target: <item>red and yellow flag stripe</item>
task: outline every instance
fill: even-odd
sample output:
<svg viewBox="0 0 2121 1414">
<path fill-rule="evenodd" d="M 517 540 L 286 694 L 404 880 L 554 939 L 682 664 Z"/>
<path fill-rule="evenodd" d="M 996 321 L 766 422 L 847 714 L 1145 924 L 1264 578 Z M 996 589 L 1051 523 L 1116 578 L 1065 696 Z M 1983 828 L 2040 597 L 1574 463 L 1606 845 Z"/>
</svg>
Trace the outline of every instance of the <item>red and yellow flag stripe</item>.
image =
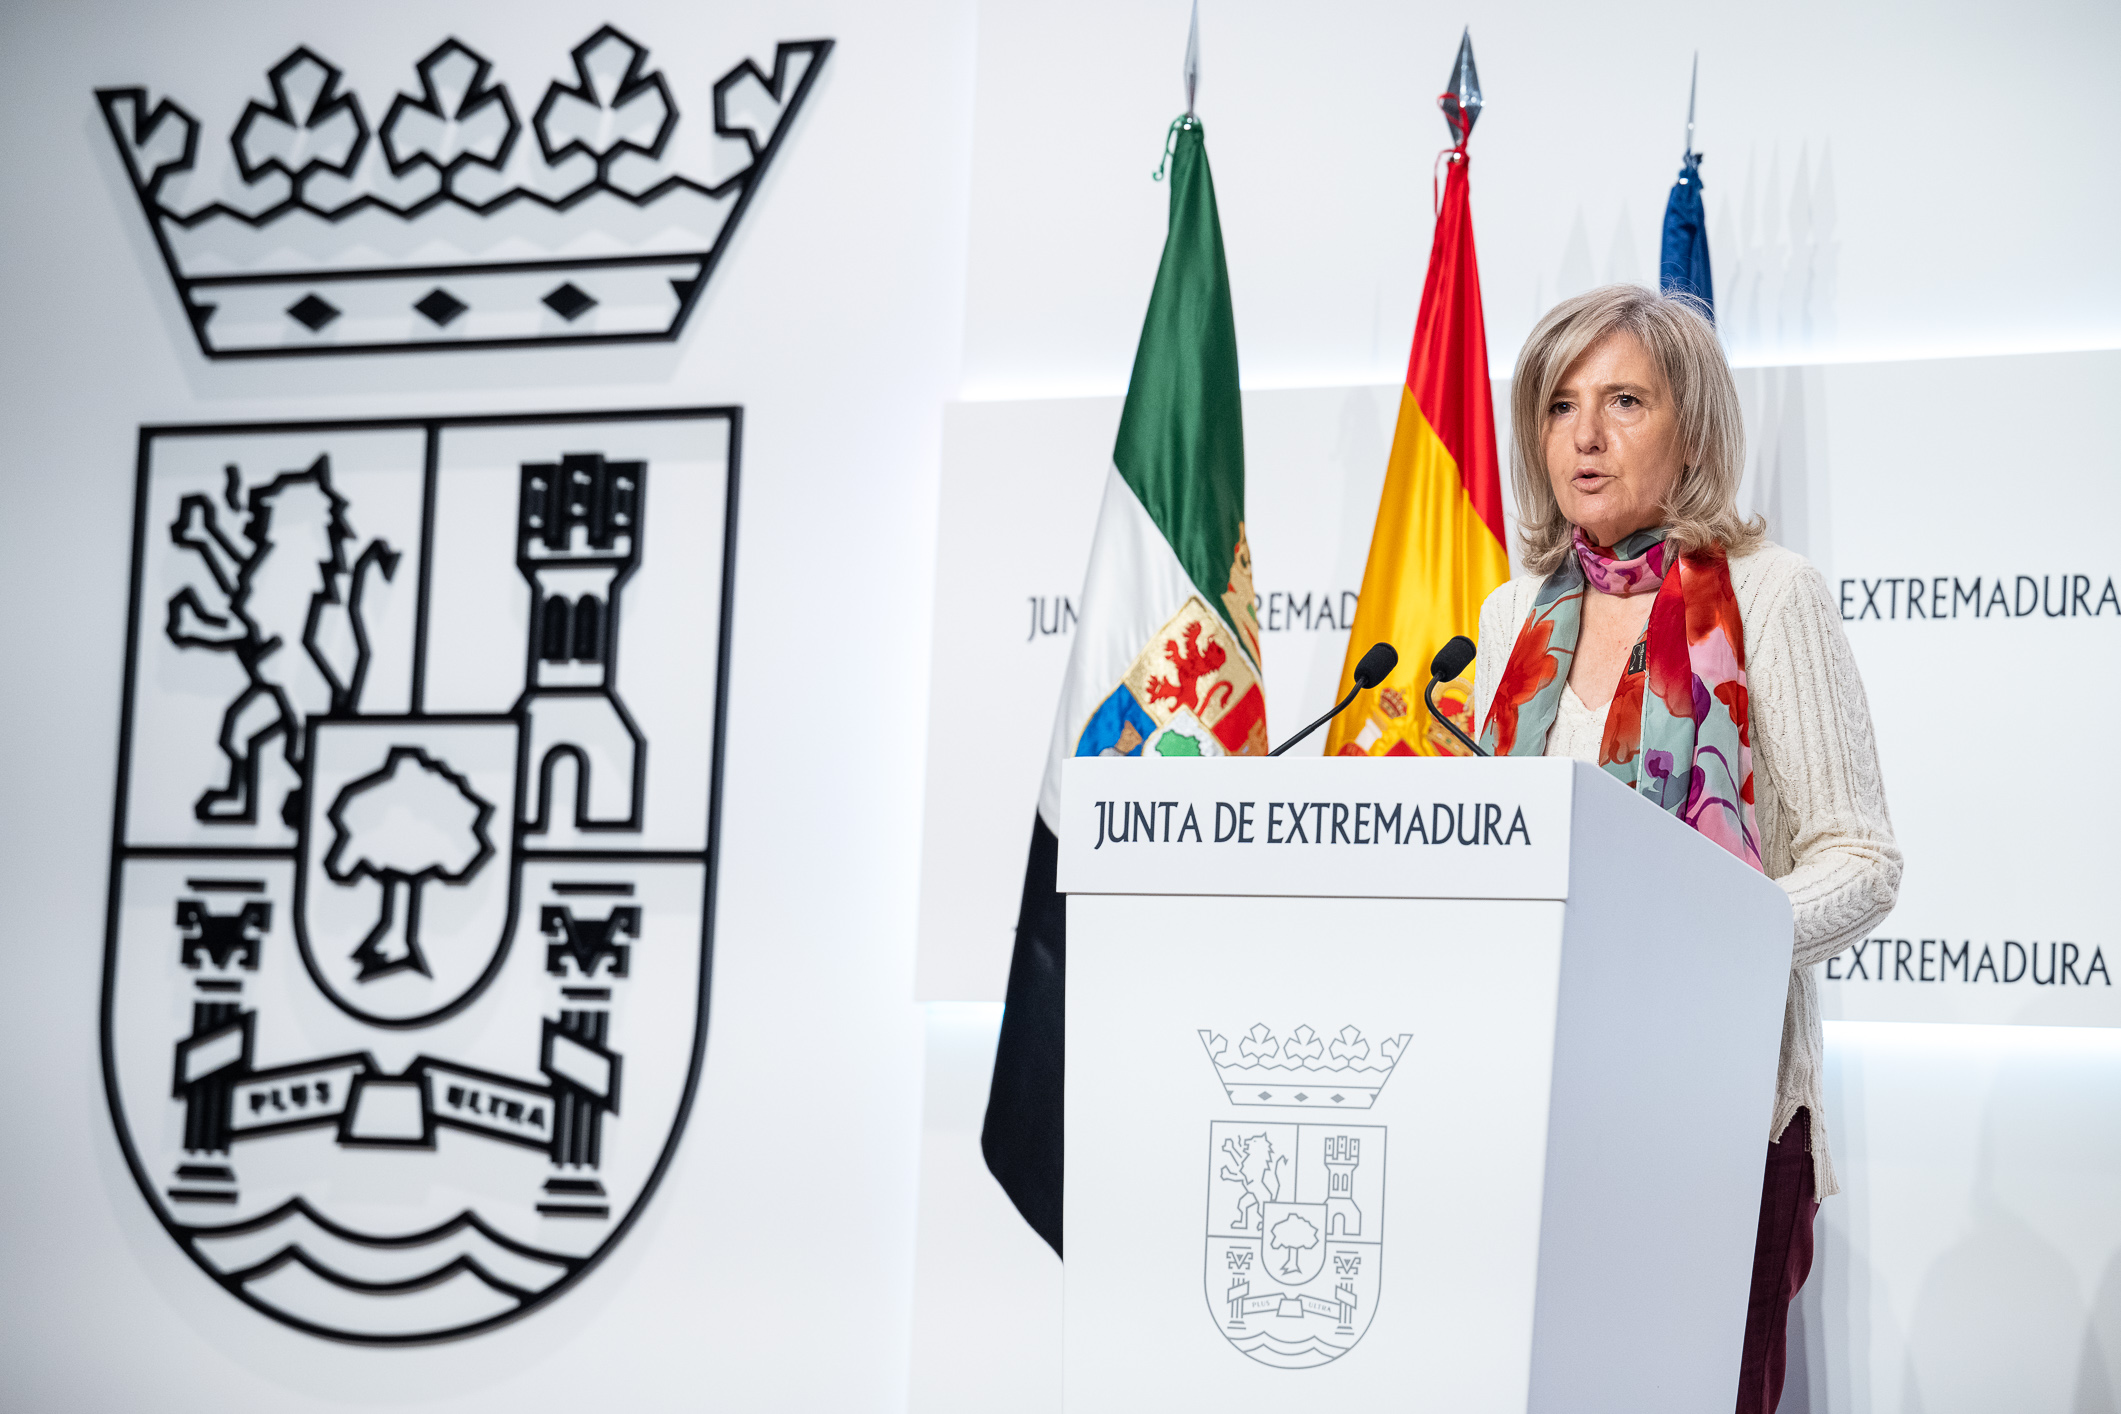
<svg viewBox="0 0 2121 1414">
<path fill-rule="evenodd" d="M 1341 678 L 1340 696 L 1352 689 L 1354 665 L 1373 642 L 1388 641 L 1400 652 L 1400 664 L 1374 695 L 1334 721 L 1325 751 L 1336 755 L 1463 754 L 1463 748 L 1428 717 L 1421 699 L 1432 657 L 1454 634 L 1475 635 L 1481 603 L 1509 575 L 1494 417 L 1465 156 L 1455 154 L 1443 194 L 1386 477 Z M 1472 735 L 1470 678 L 1438 692 L 1438 705 Z"/>
</svg>

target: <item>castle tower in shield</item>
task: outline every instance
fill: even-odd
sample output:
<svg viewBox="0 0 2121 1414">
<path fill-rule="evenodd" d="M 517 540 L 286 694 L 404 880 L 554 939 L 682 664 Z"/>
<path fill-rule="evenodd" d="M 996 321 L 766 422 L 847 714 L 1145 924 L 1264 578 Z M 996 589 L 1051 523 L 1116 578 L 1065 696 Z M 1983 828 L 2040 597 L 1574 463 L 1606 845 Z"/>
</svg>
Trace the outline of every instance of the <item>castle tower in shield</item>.
<svg viewBox="0 0 2121 1414">
<path fill-rule="evenodd" d="M 1329 1237 L 1356 1237 L 1362 1234 L 1362 1214 L 1354 1199 L 1354 1172 L 1359 1163 L 1361 1139 L 1350 1135 L 1335 1135 L 1325 1138 L 1323 1163 L 1327 1173 L 1327 1231 Z"/>
<path fill-rule="evenodd" d="M 646 763 L 646 740 L 617 694 L 616 677 L 620 591 L 640 562 L 645 463 L 607 460 L 600 454 L 569 454 L 556 463 L 527 463 L 521 470 L 517 562 L 533 590 L 525 702 L 530 738 L 528 764 L 532 770 L 527 824 L 533 834 L 552 828 L 554 770 L 563 759 L 572 761 L 575 775 L 574 828 L 586 830 L 640 830 Z"/>
</svg>

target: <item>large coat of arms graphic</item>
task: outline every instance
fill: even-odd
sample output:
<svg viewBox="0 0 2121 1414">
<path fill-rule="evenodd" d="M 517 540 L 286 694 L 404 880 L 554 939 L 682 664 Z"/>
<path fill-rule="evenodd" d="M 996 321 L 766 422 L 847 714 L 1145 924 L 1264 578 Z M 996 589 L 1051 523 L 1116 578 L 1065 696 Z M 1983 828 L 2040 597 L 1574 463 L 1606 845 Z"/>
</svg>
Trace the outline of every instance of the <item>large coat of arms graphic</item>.
<svg viewBox="0 0 2121 1414">
<path fill-rule="evenodd" d="M 739 417 L 711 411 L 144 430 L 102 1020 L 107 1092 L 125 1153 L 151 1206 L 174 1238 L 224 1289 L 291 1326 L 344 1340 L 393 1344 L 469 1334 L 517 1316 L 566 1289 L 622 1236 L 668 1163 L 689 1105 L 704 1040 Z"/>
<path fill-rule="evenodd" d="M 1285 1039 L 1258 1024 L 1235 1043 L 1207 1029 L 1199 1033 L 1233 1106 L 1254 1109 L 1307 1109 L 1317 1114 L 1292 1123 L 1269 1113 L 1256 1120 L 1210 1122 L 1204 1282 L 1209 1311 L 1235 1349 L 1277 1369 L 1304 1369 L 1330 1363 L 1352 1350 L 1374 1320 L 1382 1284 L 1386 1126 L 1344 1123 L 1337 1111 L 1369 1110 L 1410 1037 L 1394 1036 L 1375 1048 L 1352 1026 L 1329 1041 L 1304 1026 Z"/>
</svg>

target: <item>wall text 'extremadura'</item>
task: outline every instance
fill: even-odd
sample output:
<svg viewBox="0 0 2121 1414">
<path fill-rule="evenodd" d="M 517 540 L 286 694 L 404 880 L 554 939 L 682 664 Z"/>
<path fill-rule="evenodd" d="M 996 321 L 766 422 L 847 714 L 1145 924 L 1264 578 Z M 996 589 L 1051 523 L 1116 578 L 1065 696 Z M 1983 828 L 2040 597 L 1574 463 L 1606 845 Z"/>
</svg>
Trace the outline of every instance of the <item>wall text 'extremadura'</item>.
<svg viewBox="0 0 2121 1414">
<path fill-rule="evenodd" d="M 2097 618 L 2110 606 L 2121 620 L 2121 594 L 2117 594 L 2114 578 L 2077 574 L 1976 577 L 1967 582 L 1954 575 L 1843 578 L 1839 582 L 1839 607 L 1843 621 L 1900 621 L 1998 617 Z"/>
<path fill-rule="evenodd" d="M 1871 937 L 1826 960 L 1825 973 L 1827 980 L 1930 983 L 1956 982 L 2006 985 L 2027 982 L 2037 985 L 2112 986 L 2112 979 L 2101 948 L 2094 946 L 2087 952 L 2074 942 L 2022 943 L 2011 939 L 1995 944 L 1984 942 L 1976 954 L 1969 939 L 1955 946 L 1945 939 L 1909 940 Z"/>
</svg>

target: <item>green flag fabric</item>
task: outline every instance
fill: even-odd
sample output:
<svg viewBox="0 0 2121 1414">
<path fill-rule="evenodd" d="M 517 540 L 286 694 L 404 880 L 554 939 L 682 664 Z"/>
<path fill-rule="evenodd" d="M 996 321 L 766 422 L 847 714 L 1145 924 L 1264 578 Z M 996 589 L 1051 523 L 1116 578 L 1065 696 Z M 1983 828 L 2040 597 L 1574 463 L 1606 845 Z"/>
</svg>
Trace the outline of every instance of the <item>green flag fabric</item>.
<svg viewBox="0 0 2121 1414">
<path fill-rule="evenodd" d="M 1174 133 L 1168 237 L 1135 358 L 1114 453 L 1115 466 L 1169 544 L 1197 589 L 1218 598 L 1225 586 L 1234 547 L 1244 538 L 1244 458 L 1236 334 L 1213 181 L 1199 121 L 1181 119 Z M 1222 618 L 1243 636 L 1234 615 L 1218 602 Z"/>
</svg>

